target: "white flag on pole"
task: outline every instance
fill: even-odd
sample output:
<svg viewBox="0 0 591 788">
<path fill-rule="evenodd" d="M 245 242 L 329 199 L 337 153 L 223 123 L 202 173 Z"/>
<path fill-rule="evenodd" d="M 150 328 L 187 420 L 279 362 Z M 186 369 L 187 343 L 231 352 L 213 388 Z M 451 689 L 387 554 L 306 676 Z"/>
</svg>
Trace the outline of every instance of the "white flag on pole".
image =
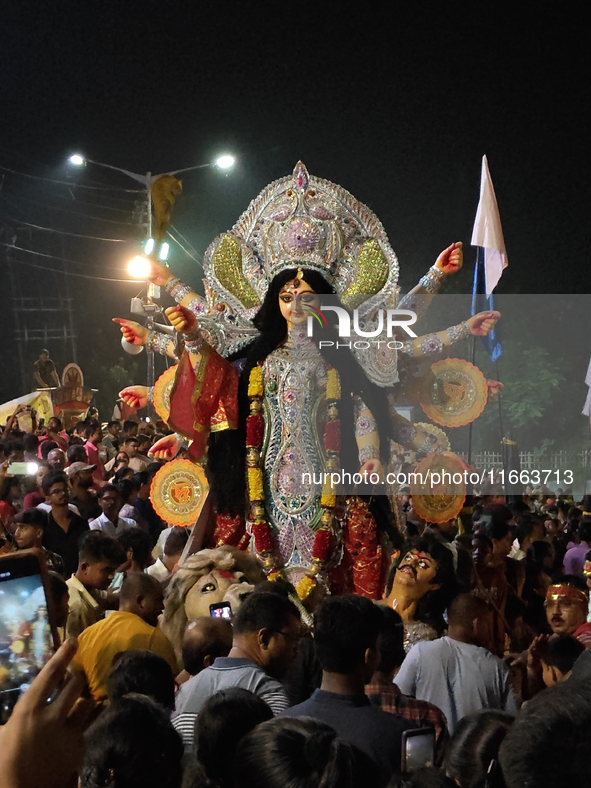
<svg viewBox="0 0 591 788">
<path fill-rule="evenodd" d="M 480 197 L 473 230 L 471 245 L 483 247 L 485 251 L 485 285 L 487 296 L 492 293 L 508 263 L 505 245 L 497 202 L 492 181 L 488 167 L 487 158 L 484 154 L 482 162 Z"/>
</svg>

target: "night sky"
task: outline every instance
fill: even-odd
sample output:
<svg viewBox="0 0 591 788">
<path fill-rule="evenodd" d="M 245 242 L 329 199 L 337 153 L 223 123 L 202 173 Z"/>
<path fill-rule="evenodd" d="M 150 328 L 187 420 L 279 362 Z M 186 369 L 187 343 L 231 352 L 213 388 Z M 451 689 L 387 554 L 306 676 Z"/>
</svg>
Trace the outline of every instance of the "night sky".
<svg viewBox="0 0 591 788">
<path fill-rule="evenodd" d="M 585 293 L 589 291 L 588 104 L 587 51 L 582 19 L 529 5 L 530 11 L 507 11 L 503 4 L 475 4 L 461 15 L 452 4 L 387 4 L 378 5 L 247 3 L 19 3 L 3 9 L 0 36 L 1 91 L 0 166 L 20 172 L 73 183 L 73 188 L 4 173 L 0 191 L 0 227 L 5 234 L 16 228 L 19 246 L 83 263 L 76 265 L 20 253 L 14 264 L 23 295 L 63 288 L 63 277 L 24 265 L 24 261 L 86 275 L 118 278 L 142 235 L 132 193 L 95 192 L 78 186 L 102 184 L 134 189 L 134 182 L 89 165 L 83 172 L 69 172 L 63 162 L 78 149 L 91 158 L 138 172 L 161 172 L 212 161 L 219 152 L 231 151 L 240 163 L 228 177 L 215 170 L 196 171 L 184 179 L 185 190 L 172 221 L 197 259 L 217 233 L 228 229 L 265 184 L 289 173 L 300 158 L 312 173 L 341 184 L 377 212 L 400 259 L 402 288 L 412 287 L 443 248 L 456 239 L 468 245 L 478 198 L 481 156 L 487 154 L 500 208 L 510 265 L 499 285 L 500 292 L 543 293 Z M 79 360 L 90 376 L 99 336 L 103 363 L 116 363 L 122 354 L 111 316 L 126 316 L 133 285 L 69 277 L 74 298 Z M 14 346 L 5 342 L 0 367 L 0 402 L 20 393 Z M 0 246 L 2 331 L 10 337 L 12 319 L 4 249 Z M 198 264 L 174 246 L 170 265 L 195 287 L 201 278 Z M 27 229 L 23 222 L 79 234 L 127 239 L 130 244 L 117 244 Z M 54 344 L 50 352 L 63 364 L 69 351 Z M 457 291 L 469 289 L 469 271 L 457 279 Z M 26 351 L 30 362 L 39 351 L 32 342 Z M 473 266 L 473 252 L 468 248 L 464 267 Z"/>
</svg>

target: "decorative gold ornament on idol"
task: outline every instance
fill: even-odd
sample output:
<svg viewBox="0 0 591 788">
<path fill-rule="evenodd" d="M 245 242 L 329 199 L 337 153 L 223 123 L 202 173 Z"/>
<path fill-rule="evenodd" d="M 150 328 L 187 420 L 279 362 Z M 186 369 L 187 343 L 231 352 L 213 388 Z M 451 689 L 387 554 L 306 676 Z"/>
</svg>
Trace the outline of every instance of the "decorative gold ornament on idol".
<svg viewBox="0 0 591 788">
<path fill-rule="evenodd" d="M 189 526 L 194 524 L 198 518 L 206 498 L 209 487 L 204 470 L 198 465 L 189 460 L 179 459 L 167 463 L 155 474 L 150 491 L 150 499 L 156 512 L 163 520 L 171 525 L 184 526 Z"/>
<path fill-rule="evenodd" d="M 259 502 L 252 503 L 251 511 L 253 520 L 262 520 L 265 516 L 265 509 L 263 504 Z"/>
<path fill-rule="evenodd" d="M 154 392 L 153 399 L 154 407 L 158 415 L 163 421 L 168 422 L 170 414 L 170 399 L 172 388 L 174 384 L 178 364 L 169 368 L 159 377 L 154 386 Z"/>
<path fill-rule="evenodd" d="M 324 527 L 328 527 L 332 525 L 334 517 L 333 507 L 325 508 L 321 516 L 321 525 Z"/>
<path fill-rule="evenodd" d="M 259 465 L 260 459 L 260 449 L 257 447 L 247 447 L 246 455 L 246 459 L 247 465 L 251 467 L 255 467 Z"/>
<path fill-rule="evenodd" d="M 483 411 L 487 401 L 488 393 L 485 377 L 475 365 L 463 359 L 449 358 L 438 361 L 431 365 L 430 369 L 424 380 L 420 396 L 420 404 L 426 415 L 436 423 L 448 427 L 458 427 L 466 425 L 475 420 Z"/>
<path fill-rule="evenodd" d="M 282 271 L 296 268 L 298 280 L 303 280 L 303 270 L 314 270 L 334 285 L 344 304 L 358 306 L 362 317 L 367 296 L 380 294 L 385 300 L 397 292 L 398 262 L 381 223 L 372 211 L 343 188 L 326 180 L 310 175 L 302 162 L 298 162 L 291 175 L 272 182 L 254 199 L 229 232 L 216 238 L 205 253 L 203 266 L 212 295 L 206 294 L 209 308 L 222 299 L 231 311 L 250 320 L 254 311 L 263 301 L 271 281 Z M 374 307 L 368 302 L 368 313 Z"/>
<path fill-rule="evenodd" d="M 466 486 L 464 472 L 469 468 L 458 456 L 450 452 L 443 454 L 433 454 L 424 458 L 415 468 L 415 481 L 410 484 L 414 511 L 427 522 L 440 523 L 454 519 L 460 513 L 466 498 Z"/>
<path fill-rule="evenodd" d="M 332 472 L 336 472 L 340 470 L 340 461 L 338 456 L 333 455 L 328 457 L 326 464 L 328 470 Z"/>
</svg>

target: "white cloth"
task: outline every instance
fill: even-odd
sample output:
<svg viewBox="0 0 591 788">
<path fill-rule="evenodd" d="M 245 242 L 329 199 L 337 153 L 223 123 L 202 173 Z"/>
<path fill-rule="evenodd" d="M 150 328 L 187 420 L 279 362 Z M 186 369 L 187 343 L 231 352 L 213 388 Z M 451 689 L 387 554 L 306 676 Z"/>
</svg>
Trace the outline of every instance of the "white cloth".
<svg viewBox="0 0 591 788">
<path fill-rule="evenodd" d="M 161 559 L 164 554 L 164 549 L 167 540 L 174 527 L 175 526 L 170 526 L 162 530 L 159 536 L 155 547 L 152 554 L 156 559 Z"/>
<path fill-rule="evenodd" d="M 113 524 L 103 512 L 99 517 L 89 522 L 89 528 L 92 530 L 100 530 L 108 536 L 115 538 L 124 531 L 137 526 L 136 521 L 126 518 L 118 517 L 117 528 Z"/>
<path fill-rule="evenodd" d="M 445 715 L 451 736 L 460 720 L 467 714 L 485 709 L 495 709 L 517 712 L 517 702 L 510 683 L 510 672 L 505 663 L 485 648 L 461 642 L 446 636 L 436 640 L 417 643 L 408 653 L 394 681 L 402 693 L 435 704 Z"/>
<path fill-rule="evenodd" d="M 487 296 L 492 293 L 500 278 L 504 269 L 508 266 L 508 262 L 497 201 L 488 166 L 487 157 L 483 155 L 481 176 L 480 197 L 475 220 L 471 242 L 472 246 L 484 247 L 485 253 L 485 283 Z"/>
<path fill-rule="evenodd" d="M 172 575 L 172 574 L 165 565 L 159 557 L 155 562 L 155 563 L 148 567 L 145 572 L 159 581 L 159 582 L 164 583 L 168 581 Z"/>
</svg>

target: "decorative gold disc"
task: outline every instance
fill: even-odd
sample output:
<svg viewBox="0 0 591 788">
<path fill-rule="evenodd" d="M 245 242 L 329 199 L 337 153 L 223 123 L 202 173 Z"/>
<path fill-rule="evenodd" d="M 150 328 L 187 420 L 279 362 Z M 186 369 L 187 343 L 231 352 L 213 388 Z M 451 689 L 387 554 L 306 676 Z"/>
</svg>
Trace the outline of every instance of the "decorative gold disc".
<svg viewBox="0 0 591 788">
<path fill-rule="evenodd" d="M 170 525 L 185 526 L 191 526 L 196 522 L 206 498 L 209 487 L 203 469 L 189 460 L 179 459 L 168 462 L 155 474 L 150 491 L 150 499 L 157 514 Z"/>
<path fill-rule="evenodd" d="M 459 513 L 464 505 L 466 494 L 465 472 L 469 467 L 456 455 L 450 452 L 443 454 L 435 454 L 425 457 L 415 468 L 415 481 L 410 483 L 413 509 L 427 522 L 441 523 L 454 519 Z"/>
<path fill-rule="evenodd" d="M 458 427 L 466 425 L 475 420 L 483 411 L 487 401 L 488 392 L 485 377 L 476 366 L 465 360 L 450 357 L 434 363 L 425 377 L 420 397 L 420 404 L 426 415 L 437 424 L 448 427 Z"/>
<path fill-rule="evenodd" d="M 154 407 L 158 415 L 163 421 L 168 422 L 170 414 L 170 398 L 172 387 L 174 383 L 177 368 L 178 364 L 169 368 L 159 377 L 154 386 Z"/>
<path fill-rule="evenodd" d="M 434 439 L 429 448 L 430 453 L 443 453 L 448 451 L 452 448 L 448 437 L 443 430 L 432 424 L 425 422 L 418 422 L 413 425 L 417 433 L 422 432 L 427 436 L 433 436 Z"/>
</svg>

